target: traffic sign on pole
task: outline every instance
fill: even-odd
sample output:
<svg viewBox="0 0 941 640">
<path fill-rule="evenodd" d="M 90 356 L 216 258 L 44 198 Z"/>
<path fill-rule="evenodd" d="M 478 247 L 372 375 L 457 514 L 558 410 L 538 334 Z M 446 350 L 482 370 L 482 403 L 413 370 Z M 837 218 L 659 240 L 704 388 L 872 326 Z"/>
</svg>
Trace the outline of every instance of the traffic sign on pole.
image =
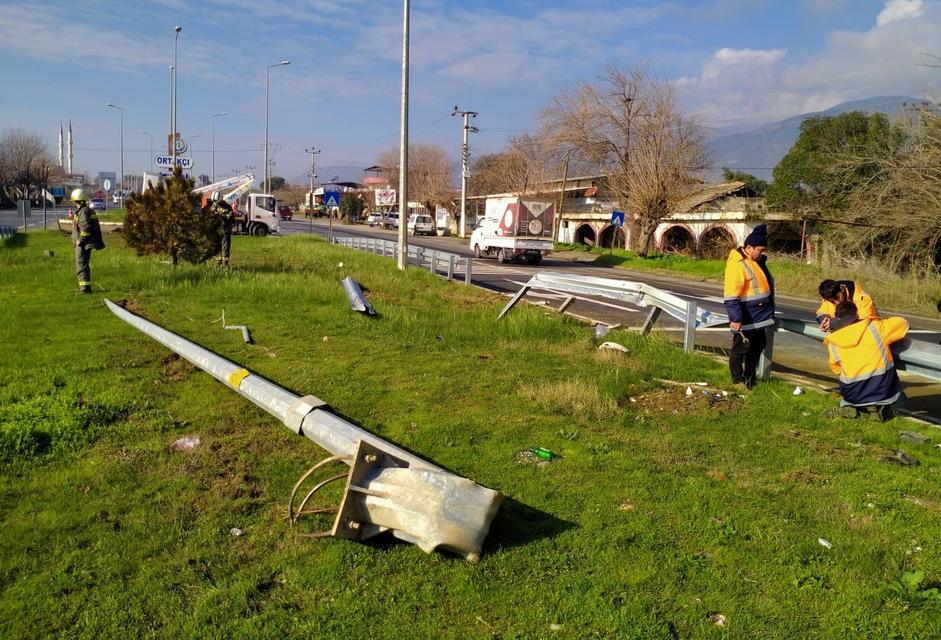
<svg viewBox="0 0 941 640">
<path fill-rule="evenodd" d="M 340 191 L 324 191 L 323 198 L 324 205 L 328 207 L 339 207 L 340 201 Z"/>
<path fill-rule="evenodd" d="M 623 211 L 614 210 L 611 215 L 610 224 L 619 227 L 624 225 L 625 215 Z"/>
</svg>

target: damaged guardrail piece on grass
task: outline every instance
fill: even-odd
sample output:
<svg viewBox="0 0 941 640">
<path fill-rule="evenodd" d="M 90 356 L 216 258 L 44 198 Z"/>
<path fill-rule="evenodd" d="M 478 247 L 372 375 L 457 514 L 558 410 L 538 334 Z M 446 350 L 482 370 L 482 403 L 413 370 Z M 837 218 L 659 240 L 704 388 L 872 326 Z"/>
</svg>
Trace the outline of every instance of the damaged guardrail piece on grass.
<svg viewBox="0 0 941 640">
<path fill-rule="evenodd" d="M 342 284 L 345 290 L 351 310 L 363 313 L 367 315 L 376 315 L 375 310 L 366 298 L 359 283 L 348 276 L 342 280 Z"/>
<path fill-rule="evenodd" d="M 385 531 L 404 541 L 414 543 L 427 553 L 441 548 L 458 553 L 470 562 L 478 561 L 484 540 L 503 497 L 500 493 L 444 470 L 348 422 L 330 411 L 323 401 L 311 395 L 300 397 L 230 361 L 122 308 L 106 299 L 106 306 L 121 319 L 170 349 L 279 419 L 291 430 L 312 440 L 333 455 L 315 465 L 302 476 L 292 492 L 289 511 L 293 523 L 302 514 L 337 513 L 331 530 L 318 534 L 362 541 Z M 345 479 L 346 484 L 339 507 L 304 510 L 306 505 L 320 489 L 330 483 Z M 302 484 L 312 478 L 317 471 L 342 462 L 350 467 L 349 472 L 334 475 L 318 483 L 307 493 L 296 510 L 294 504 Z"/>
<path fill-rule="evenodd" d="M 658 319 L 662 311 L 685 323 L 684 340 L 684 350 L 688 352 L 694 350 L 695 329 L 728 324 L 728 317 L 699 307 L 695 300 L 687 300 L 676 295 L 644 283 L 561 273 L 540 272 L 534 275 L 511 299 L 499 314 L 498 319 L 503 318 L 532 288 L 568 295 L 557 310 L 562 314 L 577 299 L 592 296 L 616 300 L 641 308 L 652 307 L 643 327 L 643 333 L 648 333 Z"/>
</svg>

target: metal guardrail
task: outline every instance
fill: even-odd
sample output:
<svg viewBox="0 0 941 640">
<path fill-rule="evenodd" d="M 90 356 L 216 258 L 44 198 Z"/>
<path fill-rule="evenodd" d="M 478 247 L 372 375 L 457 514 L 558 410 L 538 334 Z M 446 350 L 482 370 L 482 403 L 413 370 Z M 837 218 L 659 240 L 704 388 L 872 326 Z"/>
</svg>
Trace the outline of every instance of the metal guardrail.
<svg viewBox="0 0 941 640">
<path fill-rule="evenodd" d="M 0 240 L 4 240 L 13 237 L 17 232 L 17 227 L 10 226 L 4 225 L 0 225 Z"/>
<path fill-rule="evenodd" d="M 600 297 L 615 300 L 641 308 L 651 308 L 642 329 L 645 334 L 649 332 L 664 311 L 669 315 L 684 323 L 684 351 L 691 352 L 694 348 L 696 329 L 727 324 L 728 317 L 699 307 L 695 300 L 688 300 L 644 283 L 559 273 L 538 272 L 526 283 L 507 304 L 499 314 L 498 319 L 504 317 L 532 288 L 568 295 L 557 310 L 562 313 L 577 299 L 584 299 L 588 296 Z"/>
<path fill-rule="evenodd" d="M 934 380 L 941 380 L 941 345 L 906 338 L 905 340 L 890 345 L 890 349 L 893 355 L 896 369 L 919 375 Z M 784 317 L 777 317 L 777 325 L 779 329 L 799 334 L 821 342 L 828 334 L 820 330 L 816 322 Z"/>
<path fill-rule="evenodd" d="M 409 264 L 425 268 L 435 275 L 440 269 L 448 281 L 454 280 L 454 276 L 463 261 L 464 267 L 464 278 L 465 284 L 471 284 L 473 265 L 473 259 L 455 254 L 413 245 L 408 245 Z M 396 257 L 398 249 L 398 242 L 377 238 L 353 236 L 335 236 L 333 242 L 345 247 L 390 257 Z"/>
<path fill-rule="evenodd" d="M 471 562 L 477 561 L 484 541 L 503 496 L 499 493 L 442 469 L 346 421 L 331 411 L 323 401 L 311 395 L 300 397 L 230 361 L 106 300 L 107 308 L 121 319 L 181 356 L 283 422 L 292 432 L 306 436 L 332 454 L 302 475 L 292 492 L 288 510 L 293 524 L 300 515 L 337 513 L 332 529 L 318 534 L 361 541 L 388 530 L 397 538 L 415 544 L 428 553 L 440 547 L 459 553 Z M 315 493 L 327 484 L 345 479 L 346 484 L 341 503 L 337 508 L 304 509 Z M 336 474 L 316 484 L 295 507 L 295 499 L 301 486 L 323 468 L 339 462 L 350 466 L 349 473 Z"/>
</svg>

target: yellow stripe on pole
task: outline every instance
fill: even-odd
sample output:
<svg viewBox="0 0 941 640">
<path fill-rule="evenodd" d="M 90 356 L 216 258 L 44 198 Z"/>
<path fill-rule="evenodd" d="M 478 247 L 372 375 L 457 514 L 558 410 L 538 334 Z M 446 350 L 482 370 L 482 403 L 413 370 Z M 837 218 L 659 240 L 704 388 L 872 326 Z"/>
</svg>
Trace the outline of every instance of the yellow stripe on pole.
<svg viewBox="0 0 941 640">
<path fill-rule="evenodd" d="M 247 369 L 242 368 L 234 372 L 227 377 L 228 382 L 235 388 L 238 389 L 242 381 L 251 374 Z"/>
</svg>

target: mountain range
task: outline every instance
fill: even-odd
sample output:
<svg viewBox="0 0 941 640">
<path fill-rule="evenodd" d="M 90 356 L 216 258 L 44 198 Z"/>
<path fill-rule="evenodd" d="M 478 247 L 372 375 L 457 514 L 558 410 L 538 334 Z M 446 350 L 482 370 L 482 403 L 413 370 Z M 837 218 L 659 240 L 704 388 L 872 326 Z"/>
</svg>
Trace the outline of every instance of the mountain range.
<svg viewBox="0 0 941 640">
<path fill-rule="evenodd" d="M 770 180 L 772 169 L 787 153 L 799 136 L 801 123 L 810 117 L 834 116 L 853 111 L 868 113 L 883 113 L 889 116 L 900 114 L 906 105 L 921 104 L 924 100 L 908 96 L 883 96 L 841 103 L 824 111 L 802 114 L 751 129 L 734 128 L 707 128 L 707 142 L 711 160 L 710 179 L 720 180 L 722 167 L 751 174 L 765 180 Z"/>
<path fill-rule="evenodd" d="M 801 123 L 810 117 L 833 116 L 854 111 L 869 113 L 883 113 L 889 116 L 900 114 L 905 106 L 924 103 L 922 99 L 909 96 L 882 96 L 860 100 L 844 102 L 823 111 L 801 114 L 778 121 L 752 127 L 706 127 L 706 137 L 711 169 L 707 178 L 717 181 L 721 179 L 721 171 L 723 167 L 748 173 L 765 180 L 770 180 L 772 169 L 785 155 L 799 136 Z M 340 181 L 361 181 L 363 167 L 338 165 L 318 167 L 319 182 L 327 182 L 336 175 Z M 307 182 L 307 176 L 296 176 L 292 182 L 303 185 Z M 459 175 L 459 165 L 455 162 L 455 176 Z"/>
</svg>

